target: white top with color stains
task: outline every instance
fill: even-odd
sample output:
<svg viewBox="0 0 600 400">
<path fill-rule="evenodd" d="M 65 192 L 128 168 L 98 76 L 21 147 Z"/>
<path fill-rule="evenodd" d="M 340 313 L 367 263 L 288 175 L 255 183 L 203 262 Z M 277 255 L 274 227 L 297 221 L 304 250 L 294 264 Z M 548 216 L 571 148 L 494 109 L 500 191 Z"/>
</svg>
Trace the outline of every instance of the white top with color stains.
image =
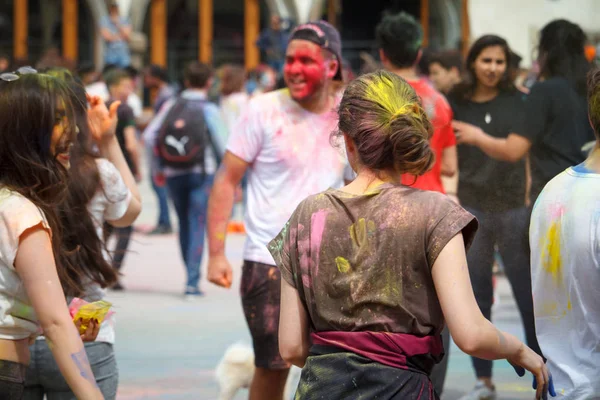
<svg viewBox="0 0 600 400">
<path fill-rule="evenodd" d="M 14 262 L 16 257 L 21 236 L 24 232 L 33 227 L 40 226 L 50 233 L 50 229 L 45 217 L 40 209 L 32 202 L 18 193 L 5 188 L 0 188 L 0 339 L 17 340 L 35 336 L 39 333 L 38 320 L 22 282 L 14 267 Z"/>
<path fill-rule="evenodd" d="M 532 214 L 530 230 L 532 284 L 537 338 L 553 378 L 558 398 L 575 400 L 599 398 L 600 390 L 600 174 L 595 174 L 581 165 L 568 169 L 549 182 L 538 198 Z"/>
<path fill-rule="evenodd" d="M 318 193 L 330 188 L 338 188 L 342 186 L 347 163 L 342 147 L 333 147 L 330 142 L 330 135 L 337 125 L 337 115 L 334 109 L 322 114 L 315 114 L 305 110 L 292 99 L 287 88 L 255 97 L 250 102 L 247 109 L 238 122 L 237 127 L 230 134 L 227 150 L 250 164 L 248 179 L 248 193 L 245 220 L 245 225 L 248 237 L 244 253 L 244 260 L 276 265 L 266 246 L 279 232 L 300 202 L 310 195 Z"/>
</svg>

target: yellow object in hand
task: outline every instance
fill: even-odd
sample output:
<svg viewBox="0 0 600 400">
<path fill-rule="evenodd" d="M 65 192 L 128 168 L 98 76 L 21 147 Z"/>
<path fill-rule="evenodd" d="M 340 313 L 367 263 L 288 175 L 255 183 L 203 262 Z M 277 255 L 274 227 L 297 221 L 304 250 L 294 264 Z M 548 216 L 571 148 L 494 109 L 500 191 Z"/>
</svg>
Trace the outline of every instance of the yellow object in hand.
<svg viewBox="0 0 600 400">
<path fill-rule="evenodd" d="M 89 325 L 90 320 L 96 320 L 98 324 L 102 324 L 112 305 L 112 303 L 102 300 L 96 302 L 84 304 L 79 307 L 73 318 L 73 321 L 78 321 L 79 319 L 83 320 L 79 329 L 79 333 L 82 334 L 86 331 Z"/>
</svg>

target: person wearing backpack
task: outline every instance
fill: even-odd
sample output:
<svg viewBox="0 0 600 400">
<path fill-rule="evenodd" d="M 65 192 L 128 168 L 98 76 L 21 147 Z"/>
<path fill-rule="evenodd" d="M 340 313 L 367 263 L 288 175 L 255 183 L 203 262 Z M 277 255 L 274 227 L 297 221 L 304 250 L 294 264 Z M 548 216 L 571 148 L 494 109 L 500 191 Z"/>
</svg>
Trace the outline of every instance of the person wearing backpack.
<svg viewBox="0 0 600 400">
<path fill-rule="evenodd" d="M 222 119 L 218 106 L 208 101 L 207 93 L 212 81 L 212 71 L 210 67 L 198 62 L 191 62 L 184 70 L 184 83 L 186 88 L 179 96 L 168 101 L 143 133 L 147 141 L 155 143 L 155 162 L 153 179 L 158 186 L 166 186 L 175 207 L 179 223 L 179 237 L 181 254 L 186 267 L 187 279 L 185 295 L 189 300 L 203 295 L 199 285 L 201 276 L 200 269 L 203 252 L 208 198 L 213 184 L 214 175 L 225 150 L 226 126 Z"/>
</svg>

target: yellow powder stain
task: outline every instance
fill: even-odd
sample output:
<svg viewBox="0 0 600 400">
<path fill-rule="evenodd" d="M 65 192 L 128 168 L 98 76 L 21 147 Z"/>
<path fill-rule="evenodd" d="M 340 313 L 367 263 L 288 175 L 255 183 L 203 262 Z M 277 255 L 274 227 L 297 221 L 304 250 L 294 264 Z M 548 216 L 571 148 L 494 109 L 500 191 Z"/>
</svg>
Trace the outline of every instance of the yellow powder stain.
<svg viewBox="0 0 600 400">
<path fill-rule="evenodd" d="M 384 76 L 379 77 L 374 77 L 369 83 L 365 91 L 365 98 L 375 103 L 383 109 L 383 111 L 378 111 L 377 115 L 381 123 L 391 123 L 393 120 L 402 115 L 410 115 L 420 121 L 419 105 L 411 99 L 413 95 L 411 86 L 406 83 L 400 86 L 394 85 L 390 79 Z"/>
<path fill-rule="evenodd" d="M 560 283 L 562 276 L 562 264 L 560 243 L 561 221 L 557 221 L 552 224 L 547 233 L 542 245 L 542 264 L 545 271 L 552 275 L 553 278 L 557 285 Z"/>
<path fill-rule="evenodd" d="M 349 229 L 351 238 L 354 244 L 359 248 L 363 246 L 367 243 L 367 224 L 364 218 L 360 218 L 356 223 L 351 225 Z"/>
<path fill-rule="evenodd" d="M 567 308 L 569 311 L 572 310 L 572 305 L 570 299 L 568 301 Z"/>
<path fill-rule="evenodd" d="M 226 240 L 225 239 L 225 234 L 221 232 L 222 233 L 217 233 L 216 236 L 217 240 L 222 241 Z"/>
<path fill-rule="evenodd" d="M 556 315 L 558 307 L 558 305 L 555 301 L 551 303 L 546 303 L 542 305 L 541 315 L 546 316 L 551 316 Z"/>
<path fill-rule="evenodd" d="M 376 228 L 374 221 L 369 220 L 367 224 L 368 232 L 371 234 L 375 232 Z"/>
<path fill-rule="evenodd" d="M 346 273 L 350 271 L 351 267 L 349 261 L 342 257 L 336 257 L 335 261 L 338 271 L 342 273 Z"/>
<path fill-rule="evenodd" d="M 381 289 L 384 295 L 384 299 L 388 300 L 400 296 L 401 292 L 401 284 L 399 284 L 396 276 L 394 276 L 394 270 L 390 268 L 385 268 L 383 273 L 384 277 L 381 281 L 385 286 Z"/>
</svg>

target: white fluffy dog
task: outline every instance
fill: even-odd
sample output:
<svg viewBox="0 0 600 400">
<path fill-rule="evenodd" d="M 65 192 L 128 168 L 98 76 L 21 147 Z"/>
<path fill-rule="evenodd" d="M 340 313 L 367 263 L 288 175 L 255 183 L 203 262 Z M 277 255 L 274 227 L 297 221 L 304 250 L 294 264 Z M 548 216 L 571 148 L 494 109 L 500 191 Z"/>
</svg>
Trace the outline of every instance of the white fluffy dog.
<svg viewBox="0 0 600 400">
<path fill-rule="evenodd" d="M 249 388 L 254 374 L 255 368 L 254 362 L 255 360 L 253 349 L 249 346 L 242 343 L 237 343 L 228 347 L 223 357 L 220 361 L 215 371 L 216 379 L 220 387 L 219 400 L 232 400 L 240 388 Z M 300 377 L 301 369 L 293 366 L 288 377 L 285 390 L 285 399 L 292 399 L 295 393 Z"/>
</svg>

